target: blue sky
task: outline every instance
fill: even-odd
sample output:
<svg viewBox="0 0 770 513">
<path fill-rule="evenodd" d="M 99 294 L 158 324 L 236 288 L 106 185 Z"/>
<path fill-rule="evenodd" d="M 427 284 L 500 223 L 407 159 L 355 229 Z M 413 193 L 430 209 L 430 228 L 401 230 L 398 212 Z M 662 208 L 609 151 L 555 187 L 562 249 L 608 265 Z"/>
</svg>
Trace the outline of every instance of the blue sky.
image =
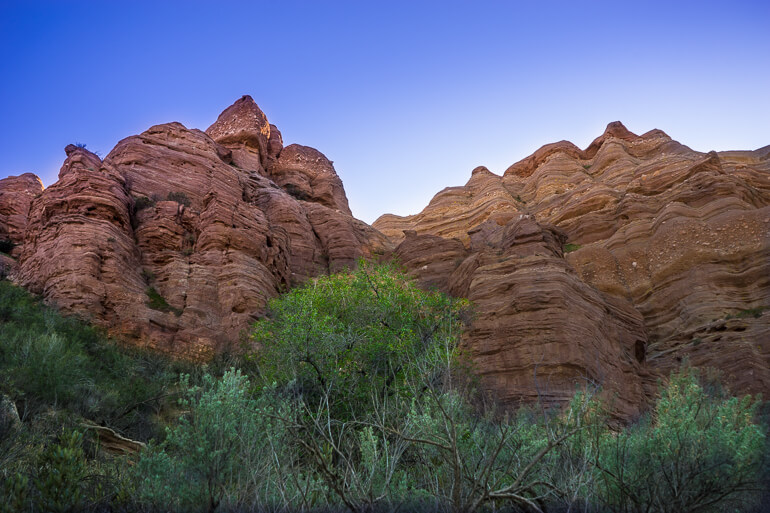
<svg viewBox="0 0 770 513">
<path fill-rule="evenodd" d="M 440 188 L 466 183 L 474 166 L 485 165 L 497 173 L 547 143 L 567 138 L 583 148 L 611 121 L 620 120 L 638 134 L 657 127 L 696 150 L 754 149 L 770 144 L 770 5 L 769 1 L 692 2 L 416 1 L 297 2 L 171 1 L 0 2 L 0 177 L 34 171 L 47 186 L 55 182 L 67 143 L 81 142 L 105 156 L 119 140 L 160 123 L 178 120 L 188 127 L 206 129 L 223 109 L 244 94 L 250 94 L 281 130 L 286 144 L 295 142 L 317 148 L 333 160 L 345 186 L 354 215 L 370 223 L 385 211 L 403 215 L 418 212 Z"/>
</svg>

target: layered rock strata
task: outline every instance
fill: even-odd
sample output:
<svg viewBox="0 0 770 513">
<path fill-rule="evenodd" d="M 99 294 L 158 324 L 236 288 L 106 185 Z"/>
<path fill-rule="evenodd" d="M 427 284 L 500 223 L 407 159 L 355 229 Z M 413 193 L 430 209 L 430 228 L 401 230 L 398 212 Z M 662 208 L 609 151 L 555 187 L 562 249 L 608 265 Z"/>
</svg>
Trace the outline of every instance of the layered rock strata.
<svg viewBox="0 0 770 513">
<path fill-rule="evenodd" d="M 384 215 L 372 225 L 400 244 L 395 253 L 415 276 L 449 292 L 470 297 L 477 304 L 479 318 L 465 337 L 488 385 L 512 402 L 541 392 L 546 373 L 559 383 L 554 389 L 563 391 L 586 379 L 605 384 L 605 389 L 616 393 L 622 409 L 634 404 L 643 389 L 647 397 L 654 393 L 654 376 L 663 376 L 686 361 L 701 367 L 716 367 L 735 392 L 770 392 L 770 146 L 755 151 L 699 153 L 677 142 L 658 129 L 637 137 L 616 121 L 583 151 L 567 141 L 546 145 L 499 176 L 477 167 L 467 185 L 441 190 L 421 213 L 409 217 Z M 527 251 L 527 238 L 500 236 L 520 229 L 525 218 L 530 232 L 543 241 L 552 240 L 546 233 L 560 233 L 564 244 L 539 242 L 540 252 Z M 454 266 L 447 266 L 448 247 L 457 255 Z M 525 251 L 525 262 L 512 255 Z"/>
<path fill-rule="evenodd" d="M 384 215 L 372 227 L 352 217 L 341 181 L 329 160 L 315 149 L 294 144 L 284 147 L 282 135 L 248 95 L 226 109 L 205 133 L 172 122 L 121 141 L 103 160 L 83 148 L 68 145 L 58 181 L 47 189 L 31 174 L 0 180 L 0 236 L 8 253 L 0 253 L 2 272 L 67 312 L 86 317 L 130 342 L 188 358 L 204 358 L 234 345 L 275 295 L 316 275 L 354 266 L 358 258 L 396 258 L 422 285 L 472 300 L 475 313 L 463 340 L 484 386 L 505 405 L 540 399 L 549 404 L 563 404 L 583 384 L 601 385 L 619 418 L 632 418 L 656 391 L 656 379 L 687 361 L 697 366 L 718 368 L 735 392 L 770 392 L 770 146 L 755 151 L 697 153 L 657 130 L 638 136 L 615 122 L 583 151 L 567 141 L 546 145 L 499 176 L 482 167 L 474 169 L 467 185 L 441 190 L 423 211 L 411 217 Z"/>
<path fill-rule="evenodd" d="M 359 257 L 373 258 L 389 254 L 393 246 L 382 234 L 351 216 L 341 182 L 330 161 L 315 149 L 294 145 L 283 149 L 281 136 L 250 97 L 244 97 L 228 108 L 206 132 L 188 129 L 177 122 L 155 126 L 141 134 L 124 139 L 103 160 L 82 148 L 67 146 L 67 157 L 56 183 L 33 196 L 26 213 L 22 199 L 17 200 L 18 209 L 0 197 L 0 216 L 4 205 L 11 205 L 3 227 L 20 242 L 16 281 L 68 312 L 75 313 L 102 325 L 131 342 L 185 357 L 202 358 L 230 347 L 264 310 L 268 299 L 314 275 L 354 266 Z M 11 187 L 7 180 L 0 181 L 0 192 Z"/>
</svg>

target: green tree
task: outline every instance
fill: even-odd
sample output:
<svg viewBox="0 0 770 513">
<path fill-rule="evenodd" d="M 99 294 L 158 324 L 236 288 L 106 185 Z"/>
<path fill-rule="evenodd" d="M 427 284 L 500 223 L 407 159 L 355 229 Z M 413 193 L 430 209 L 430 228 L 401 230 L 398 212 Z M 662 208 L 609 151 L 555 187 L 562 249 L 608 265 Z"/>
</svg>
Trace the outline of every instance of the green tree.
<svg viewBox="0 0 770 513">
<path fill-rule="evenodd" d="M 460 315 L 467 302 L 451 298 L 438 292 L 424 292 L 391 265 L 373 266 L 362 261 L 356 271 L 318 278 L 271 301 L 267 318 L 256 323 L 252 336 L 257 348 L 253 358 L 264 383 L 282 385 L 297 398 L 309 404 L 324 400 L 334 417 L 341 420 L 352 420 L 371 410 L 371 400 L 383 401 L 386 397 L 405 392 L 404 386 L 414 379 L 416 373 L 429 373 L 428 378 L 437 378 L 455 361 L 461 326 Z M 445 349 L 445 354 L 437 356 L 436 349 Z"/>
<path fill-rule="evenodd" d="M 542 503 L 554 497 L 554 485 L 542 482 L 549 455 L 583 427 L 568 417 L 537 418 L 533 415 L 508 415 L 494 409 L 481 410 L 468 364 L 458 349 L 466 301 L 454 299 L 439 293 L 420 290 L 392 265 L 374 266 L 361 262 L 356 271 L 317 279 L 270 302 L 268 317 L 256 324 L 253 335 L 256 350 L 253 356 L 261 380 L 293 405 L 280 418 L 301 454 L 343 504 L 353 512 L 370 511 L 382 503 L 426 502 L 438 508 L 471 513 L 491 503 L 505 502 L 538 511 Z M 574 414 L 582 416 L 590 400 L 577 400 Z"/>
</svg>

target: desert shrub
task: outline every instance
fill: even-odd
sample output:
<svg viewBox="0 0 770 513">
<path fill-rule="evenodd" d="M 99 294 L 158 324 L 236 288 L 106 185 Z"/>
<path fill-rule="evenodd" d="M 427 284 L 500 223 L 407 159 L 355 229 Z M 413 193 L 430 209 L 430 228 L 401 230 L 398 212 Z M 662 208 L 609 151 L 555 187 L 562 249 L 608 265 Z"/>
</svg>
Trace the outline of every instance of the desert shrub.
<svg viewBox="0 0 770 513">
<path fill-rule="evenodd" d="M 180 404 L 187 411 L 175 426 L 168 428 L 165 441 L 160 444 L 151 444 L 143 452 L 134 471 L 139 502 L 145 506 L 167 508 L 184 511 L 205 509 L 211 511 L 220 506 L 224 509 L 271 507 L 279 504 L 292 510 L 316 504 L 323 498 L 325 492 L 319 481 L 296 465 L 297 455 L 287 443 L 285 426 L 275 418 L 290 415 L 286 410 L 287 404 L 269 391 L 255 398 L 249 393 L 250 383 L 241 372 L 231 369 L 220 378 L 204 375 L 200 386 L 191 385 L 189 376 L 183 376 L 180 385 L 186 392 Z"/>
<path fill-rule="evenodd" d="M 262 384 L 275 383 L 273 391 L 291 406 L 276 418 L 285 426 L 298 453 L 306 455 L 301 465 L 319 476 L 336 499 L 336 504 L 353 511 L 371 511 L 380 507 L 405 505 L 470 512 L 501 504 L 536 509 L 539 502 L 555 500 L 552 484 L 542 482 L 555 472 L 546 469 L 555 460 L 547 457 L 582 428 L 557 416 L 548 417 L 528 412 L 510 415 L 491 407 L 481 408 L 467 364 L 457 347 L 466 303 L 435 292 L 422 291 L 393 266 L 373 266 L 360 261 L 357 271 L 321 277 L 270 302 L 268 318 L 256 324 L 252 336 L 259 349 L 253 356 Z M 578 400 L 575 412 L 586 409 L 590 401 Z"/>
<path fill-rule="evenodd" d="M 50 333 L 43 335 L 27 335 L 16 348 L 13 357 L 15 365 L 15 382 L 25 383 L 25 393 L 54 406 L 71 404 L 81 394 L 87 393 L 85 389 L 94 385 L 85 372 L 85 356 L 76 345 L 67 343 L 59 333 Z"/>
<path fill-rule="evenodd" d="M 600 438 L 598 496 L 612 511 L 623 512 L 649 511 L 654 512 L 710 512 L 746 510 L 756 498 L 765 443 L 765 432 L 755 421 L 758 403 L 749 396 L 740 399 L 727 397 L 720 387 L 711 387 L 711 392 L 699 383 L 699 375 L 695 370 L 686 369 L 671 376 L 668 384 L 662 388 L 652 416 L 618 433 L 607 433 Z"/>
<path fill-rule="evenodd" d="M 148 297 L 147 307 L 164 312 L 172 312 L 178 316 L 183 312 L 181 310 L 170 305 L 167 301 L 154 287 L 150 286 L 145 290 Z"/>
<path fill-rule="evenodd" d="M 138 212 L 147 208 L 154 206 L 156 202 L 146 196 L 140 196 L 135 198 L 134 199 L 134 204 L 135 212 Z"/>
<path fill-rule="evenodd" d="M 191 205 L 191 201 L 189 197 L 183 192 L 169 192 L 166 199 L 169 201 L 174 201 L 188 207 Z"/>
<path fill-rule="evenodd" d="M 77 511 L 83 508 L 86 493 L 83 488 L 84 482 L 87 472 L 87 466 L 82 446 L 83 436 L 78 430 L 63 434 L 60 443 L 49 446 L 43 453 L 33 482 L 36 493 L 34 510 L 57 512 Z"/>
<path fill-rule="evenodd" d="M 157 430 L 151 417 L 161 405 L 175 380 L 180 364 L 172 364 L 167 358 L 144 351 L 121 348 L 105 337 L 103 333 L 75 318 L 62 316 L 22 289 L 7 282 L 0 282 L 0 392 L 14 399 L 19 406 L 21 418 L 32 417 L 51 408 L 64 408 L 97 422 L 104 422 L 130 436 L 146 439 L 155 434 Z"/>
<path fill-rule="evenodd" d="M 287 387 L 287 391 L 311 403 L 323 397 L 330 401 L 329 406 L 340 419 L 349 420 L 368 410 L 368 402 L 372 396 L 385 397 L 399 392 L 410 375 L 425 370 L 414 364 L 415 360 L 430 353 L 441 339 L 448 342 L 446 361 L 452 360 L 461 328 L 460 311 L 467 304 L 437 292 L 424 292 L 391 266 L 374 266 L 361 262 L 356 272 L 321 277 L 270 302 L 268 317 L 255 325 L 252 336 L 259 349 L 253 356 L 264 384 L 276 382 Z"/>
<path fill-rule="evenodd" d="M 575 251 L 581 248 L 581 245 L 569 243 L 564 245 L 564 253 L 568 253 L 574 251 Z"/>
</svg>

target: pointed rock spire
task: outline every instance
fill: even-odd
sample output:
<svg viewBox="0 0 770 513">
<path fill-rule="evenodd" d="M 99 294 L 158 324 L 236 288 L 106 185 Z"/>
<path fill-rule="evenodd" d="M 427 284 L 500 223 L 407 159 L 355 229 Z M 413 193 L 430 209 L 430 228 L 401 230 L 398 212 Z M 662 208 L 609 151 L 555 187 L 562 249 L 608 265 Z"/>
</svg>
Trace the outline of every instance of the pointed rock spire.
<svg viewBox="0 0 770 513">
<path fill-rule="evenodd" d="M 249 95 L 245 95 L 221 113 L 216 121 L 205 131 L 211 138 L 218 143 L 230 148 L 234 146 L 245 146 L 257 151 L 260 156 L 261 163 L 265 167 L 268 156 L 268 144 L 271 134 L 271 126 L 263 112 Z"/>
</svg>

